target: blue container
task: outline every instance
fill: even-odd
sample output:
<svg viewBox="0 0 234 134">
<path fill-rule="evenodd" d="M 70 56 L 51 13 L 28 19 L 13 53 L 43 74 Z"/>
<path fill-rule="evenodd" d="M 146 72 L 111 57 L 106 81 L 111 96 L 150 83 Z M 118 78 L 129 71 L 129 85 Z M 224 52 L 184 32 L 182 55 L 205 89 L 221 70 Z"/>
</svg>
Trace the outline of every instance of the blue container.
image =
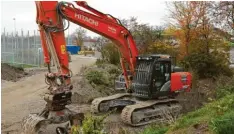
<svg viewBox="0 0 234 134">
<path fill-rule="evenodd" d="M 80 50 L 80 46 L 67 45 L 66 48 L 69 53 L 70 51 L 70 54 L 78 54 L 78 53 Z"/>
</svg>

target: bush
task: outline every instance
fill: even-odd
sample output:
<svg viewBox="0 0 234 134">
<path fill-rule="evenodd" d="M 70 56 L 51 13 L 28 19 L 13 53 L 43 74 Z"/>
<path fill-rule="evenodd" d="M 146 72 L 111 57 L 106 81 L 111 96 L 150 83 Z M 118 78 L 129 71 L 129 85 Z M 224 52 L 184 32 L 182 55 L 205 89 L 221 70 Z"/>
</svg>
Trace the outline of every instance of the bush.
<svg viewBox="0 0 234 134">
<path fill-rule="evenodd" d="M 84 134 L 101 134 L 103 133 L 103 129 L 104 125 L 103 122 L 104 118 L 100 117 L 95 117 L 89 114 L 88 113 L 85 117 L 85 119 L 84 119 L 82 127 L 83 131 Z"/>
<path fill-rule="evenodd" d="M 209 54 L 203 53 L 193 53 L 186 57 L 184 59 L 181 63 L 184 68 L 188 70 L 188 69 L 192 69 L 193 70 L 198 74 L 199 78 L 214 78 L 220 75 L 231 76 L 232 76 L 233 72 L 229 68 L 228 59 L 226 59 L 224 55 L 221 53 L 215 52 L 213 52 Z"/>
<path fill-rule="evenodd" d="M 104 120 L 111 114 L 117 110 L 115 109 L 114 109 L 109 112 L 101 116 L 94 116 L 89 113 L 85 115 L 85 118 L 82 125 L 83 133 L 84 134 L 104 134 L 107 132 L 104 132 Z"/>
<path fill-rule="evenodd" d="M 91 84 L 93 83 L 97 85 L 108 85 L 107 79 L 103 73 L 104 72 L 93 70 L 89 71 L 86 75 L 86 79 L 88 79 Z"/>
</svg>

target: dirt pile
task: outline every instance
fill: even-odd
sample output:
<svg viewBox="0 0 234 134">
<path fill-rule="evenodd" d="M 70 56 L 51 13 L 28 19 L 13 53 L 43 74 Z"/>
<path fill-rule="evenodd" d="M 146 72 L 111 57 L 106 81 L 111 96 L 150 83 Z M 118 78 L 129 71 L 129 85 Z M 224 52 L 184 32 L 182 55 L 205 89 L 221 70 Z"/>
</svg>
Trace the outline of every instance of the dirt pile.
<svg viewBox="0 0 234 134">
<path fill-rule="evenodd" d="M 117 67 L 113 65 L 105 64 L 106 65 L 101 65 L 97 66 L 97 65 L 87 67 L 83 67 L 80 72 L 79 75 L 76 75 L 72 77 L 73 91 L 72 102 L 81 104 L 84 103 L 89 103 L 95 98 L 111 95 L 111 94 L 115 93 L 114 86 L 114 78 L 120 74 Z M 102 75 L 97 75 L 97 74 L 101 74 Z"/>
<path fill-rule="evenodd" d="M 21 78 L 27 76 L 28 74 L 29 73 L 25 72 L 23 68 L 15 67 L 5 63 L 1 63 L 1 79 L 4 80 L 16 82 L 17 81 Z"/>
<path fill-rule="evenodd" d="M 95 98 L 102 96 L 102 94 L 97 90 L 92 87 L 89 83 L 87 79 L 86 79 L 82 76 L 74 76 L 72 79 L 73 86 L 74 88 L 73 87 L 72 103 L 78 103 L 80 104 L 89 103 Z"/>
</svg>

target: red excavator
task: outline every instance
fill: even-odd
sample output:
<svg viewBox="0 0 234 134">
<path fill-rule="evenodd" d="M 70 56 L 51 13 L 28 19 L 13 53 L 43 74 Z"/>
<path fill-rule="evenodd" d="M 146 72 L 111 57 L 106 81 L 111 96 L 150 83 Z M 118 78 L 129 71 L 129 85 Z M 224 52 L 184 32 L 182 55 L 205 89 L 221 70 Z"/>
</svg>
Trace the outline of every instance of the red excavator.
<svg viewBox="0 0 234 134">
<path fill-rule="evenodd" d="M 101 12 L 96 10 L 83 1 L 79 1 L 75 2 L 77 7 L 68 2 L 46 1 L 36 1 L 37 17 L 36 21 L 38 25 L 44 54 L 44 60 L 48 67 L 48 72 L 45 76 L 45 82 L 49 85 L 47 94 L 45 93 L 44 98 L 46 105 L 44 109 L 41 113 L 31 114 L 23 119 L 23 129 L 25 133 L 41 133 L 43 126 L 50 124 L 57 124 L 71 121 L 71 125 L 73 119 L 83 119 L 83 114 L 71 110 L 65 107 L 71 103 L 72 89 L 71 79 L 72 75 L 71 71 L 69 68 L 69 62 L 66 50 L 66 45 L 64 32 L 69 26 L 69 21 L 90 30 L 107 38 L 114 42 L 119 49 L 121 56 L 120 61 L 123 73 L 122 81 L 124 81 L 125 92 L 106 97 L 98 98 L 94 99 L 91 106 L 92 113 L 106 112 L 114 108 L 123 108 L 121 115 L 121 118 L 124 123 L 134 126 L 144 125 L 154 122 L 160 122 L 166 120 L 166 115 L 176 116 L 180 113 L 181 107 L 175 97 L 180 92 L 189 91 L 191 87 L 191 81 L 192 77 L 190 73 L 179 71 L 174 67 L 172 65 L 172 56 L 160 54 L 144 55 L 138 55 L 138 51 L 130 31 L 121 24 L 120 20 L 108 14 L 104 14 Z M 52 72 L 50 65 L 51 60 L 53 60 L 56 66 L 57 72 Z"/>
</svg>

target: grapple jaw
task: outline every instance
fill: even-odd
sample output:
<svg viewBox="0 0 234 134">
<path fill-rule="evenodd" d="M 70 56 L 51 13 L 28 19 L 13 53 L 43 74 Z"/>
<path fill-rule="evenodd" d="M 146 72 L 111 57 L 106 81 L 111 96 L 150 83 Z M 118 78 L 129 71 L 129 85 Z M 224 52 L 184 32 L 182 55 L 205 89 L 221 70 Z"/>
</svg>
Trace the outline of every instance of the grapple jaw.
<svg viewBox="0 0 234 134">
<path fill-rule="evenodd" d="M 45 126 L 51 123 L 49 122 L 51 121 L 47 120 L 41 116 L 40 116 L 37 114 L 29 114 L 29 115 L 23 118 L 22 124 L 22 128 L 23 134 L 38 134 L 43 132 L 44 127 L 47 127 Z"/>
<path fill-rule="evenodd" d="M 82 113 L 78 113 L 68 110 L 70 109 L 65 108 L 65 109 L 58 111 L 46 111 L 41 112 L 44 114 L 30 114 L 23 119 L 22 124 L 22 129 L 24 134 L 39 134 L 46 133 L 46 127 L 50 124 L 59 124 L 63 123 L 68 122 L 72 124 L 74 123 L 72 123 L 74 119 L 82 121 L 84 118 L 84 114 Z"/>
</svg>

